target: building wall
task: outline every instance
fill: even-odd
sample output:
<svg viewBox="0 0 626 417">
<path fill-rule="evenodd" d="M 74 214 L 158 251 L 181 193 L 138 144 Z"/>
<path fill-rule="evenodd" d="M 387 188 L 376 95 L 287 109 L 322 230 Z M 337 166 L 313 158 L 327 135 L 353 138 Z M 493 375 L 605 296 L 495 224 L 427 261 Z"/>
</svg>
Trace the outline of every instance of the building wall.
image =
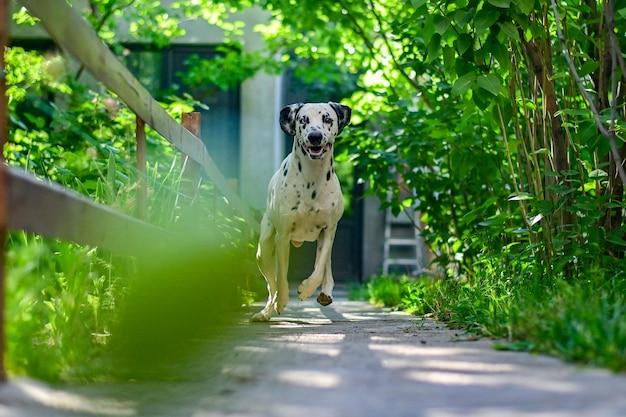
<svg viewBox="0 0 626 417">
<path fill-rule="evenodd" d="M 366 280 L 378 275 L 382 272 L 384 241 L 385 221 L 385 211 L 380 208 L 381 204 L 378 198 L 373 196 L 368 196 L 364 198 L 363 217 L 363 235 L 362 250 L 362 279 Z"/>
<path fill-rule="evenodd" d="M 242 198 L 254 207 L 261 209 L 266 206 L 267 185 L 274 172 L 278 169 L 283 157 L 283 134 L 279 126 L 279 112 L 285 103 L 282 103 L 282 77 L 269 75 L 263 72 L 258 72 L 254 77 L 244 82 L 241 87 L 241 133 L 240 156 L 240 191 Z M 268 16 L 258 9 L 252 9 L 243 13 L 243 19 L 246 23 L 246 28 L 251 28 L 258 24 L 267 22 Z M 249 30 L 244 35 L 244 49 L 248 52 L 260 49 L 264 46 L 260 35 Z"/>
</svg>

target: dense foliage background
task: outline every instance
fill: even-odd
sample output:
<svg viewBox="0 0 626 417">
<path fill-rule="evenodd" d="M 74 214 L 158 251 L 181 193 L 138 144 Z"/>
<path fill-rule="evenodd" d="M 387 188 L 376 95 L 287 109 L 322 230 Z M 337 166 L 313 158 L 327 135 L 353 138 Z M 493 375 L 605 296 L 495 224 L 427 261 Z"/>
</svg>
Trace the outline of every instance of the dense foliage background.
<svg viewBox="0 0 626 417">
<path fill-rule="evenodd" d="M 626 5 L 623 1 L 466 0 L 446 1 L 337 0 L 197 1 L 147 1 L 92 0 L 84 13 L 105 42 L 122 55 L 123 47 L 115 29 L 121 18 L 131 22 L 128 38 L 163 47 L 184 33 L 177 22 L 187 19 L 202 19 L 225 30 L 227 43 L 223 56 L 211 62 L 194 60 L 187 82 L 191 85 L 211 84 L 226 90 L 260 71 L 276 72 L 289 70 L 330 97 L 349 95 L 342 101 L 353 107 L 353 124 L 345 134 L 339 159 L 350 161 L 367 188 L 397 213 L 409 205 L 423 213 L 419 227 L 433 255 L 432 279 L 381 279 L 369 289 L 399 295 L 386 300 L 420 313 L 431 312 L 444 321 L 508 340 L 504 348 L 535 349 L 617 369 L 626 369 L 626 318 L 624 164 L 625 91 Z M 131 210 L 133 201 L 119 198 L 133 185 L 131 117 L 123 107 L 110 113 L 116 97 L 81 85 L 76 72 L 68 71 L 62 56 L 53 59 L 13 48 L 8 51 L 11 114 L 11 145 L 4 150 L 8 161 L 65 184 L 99 200 Z M 254 29 L 264 34 L 266 48 L 247 54 L 236 12 L 249 7 L 263 8 L 271 19 Z M 151 173 L 159 189 L 176 175 L 176 163 L 157 138 L 153 140 L 156 164 Z M 163 225 L 175 218 L 175 213 L 156 210 Z M 21 11 L 14 19 L 28 25 L 29 16 Z M 185 100 L 170 98 L 173 110 L 185 104 Z M 16 252 L 15 262 L 29 262 Z M 106 290 L 116 281 L 108 279 Z"/>
</svg>

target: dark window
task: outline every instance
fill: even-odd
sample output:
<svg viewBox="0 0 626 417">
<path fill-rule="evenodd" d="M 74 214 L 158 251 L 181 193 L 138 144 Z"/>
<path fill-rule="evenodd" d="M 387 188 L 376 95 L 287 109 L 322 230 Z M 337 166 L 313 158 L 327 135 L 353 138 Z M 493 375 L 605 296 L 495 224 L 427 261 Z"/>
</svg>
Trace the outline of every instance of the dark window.
<svg viewBox="0 0 626 417">
<path fill-rule="evenodd" d="M 201 112 L 201 138 L 211 156 L 226 178 L 238 178 L 239 173 L 240 113 L 240 95 L 239 88 L 233 88 L 226 91 L 210 86 L 203 88 L 191 88 L 185 85 L 182 75 L 187 69 L 185 64 L 188 59 L 193 56 L 209 60 L 219 55 L 215 46 L 172 46 L 166 49 L 158 50 L 153 50 L 141 45 L 128 45 L 124 58 L 125 63 L 130 70 L 156 99 L 164 99 L 169 94 L 175 94 L 181 96 L 188 94 L 209 109 L 198 106 L 193 110 Z"/>
<path fill-rule="evenodd" d="M 161 51 L 140 50 L 133 50 L 127 49 L 124 58 L 124 63 L 133 74 L 140 82 L 154 97 L 159 98 L 163 91 L 165 86 L 164 77 L 163 54 Z"/>
</svg>

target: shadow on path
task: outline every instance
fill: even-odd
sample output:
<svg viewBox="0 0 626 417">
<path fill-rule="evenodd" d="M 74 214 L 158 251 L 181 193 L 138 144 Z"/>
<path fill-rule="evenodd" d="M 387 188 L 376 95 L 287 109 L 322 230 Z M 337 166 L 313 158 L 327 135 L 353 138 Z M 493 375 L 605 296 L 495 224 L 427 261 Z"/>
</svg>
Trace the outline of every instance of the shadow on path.
<svg viewBox="0 0 626 417">
<path fill-rule="evenodd" d="M 188 378 L 178 382 L 148 382 L 70 387 L 58 391 L 26 381 L 15 381 L 0 390 L 0 416 L 51 416 L 106 415 L 218 417 L 224 416 L 269 417 L 425 416 L 431 417 L 476 416 L 626 416 L 626 376 L 567 365 L 553 358 L 523 353 L 494 351 L 490 340 L 473 341 L 466 335 L 456 333 L 429 319 L 421 319 L 401 313 L 385 311 L 362 302 L 351 302 L 340 294 L 332 305 L 322 308 L 312 300 L 303 302 L 293 299 L 281 316 L 274 317 L 269 323 L 248 323 L 246 319 L 262 305 L 247 308 L 239 324 L 226 332 L 189 366 Z"/>
</svg>

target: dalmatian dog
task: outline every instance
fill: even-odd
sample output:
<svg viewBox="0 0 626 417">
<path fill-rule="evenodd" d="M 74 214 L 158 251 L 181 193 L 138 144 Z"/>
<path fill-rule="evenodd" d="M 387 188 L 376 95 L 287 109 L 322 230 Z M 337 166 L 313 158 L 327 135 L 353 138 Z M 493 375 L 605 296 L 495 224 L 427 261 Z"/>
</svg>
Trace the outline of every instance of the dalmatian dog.
<svg viewBox="0 0 626 417">
<path fill-rule="evenodd" d="M 268 299 L 265 307 L 250 319 L 254 322 L 269 321 L 274 312 L 281 313 L 287 304 L 289 296 L 287 276 L 290 246 L 299 247 L 306 241 L 318 241 L 313 273 L 298 286 L 298 296 L 301 301 L 309 298 L 321 284 L 321 290 L 317 298 L 318 303 L 324 306 L 331 304 L 334 284 L 331 267 L 331 253 L 338 222 L 344 209 L 340 185 L 334 169 L 333 148 L 336 138 L 350 122 L 351 108 L 334 102 L 324 103 L 300 103 L 287 106 L 280 111 L 280 127 L 287 135 L 294 136 L 293 148 L 271 179 L 268 188 L 267 208 L 263 216 L 257 252 L 258 266 L 267 283 Z"/>
</svg>

